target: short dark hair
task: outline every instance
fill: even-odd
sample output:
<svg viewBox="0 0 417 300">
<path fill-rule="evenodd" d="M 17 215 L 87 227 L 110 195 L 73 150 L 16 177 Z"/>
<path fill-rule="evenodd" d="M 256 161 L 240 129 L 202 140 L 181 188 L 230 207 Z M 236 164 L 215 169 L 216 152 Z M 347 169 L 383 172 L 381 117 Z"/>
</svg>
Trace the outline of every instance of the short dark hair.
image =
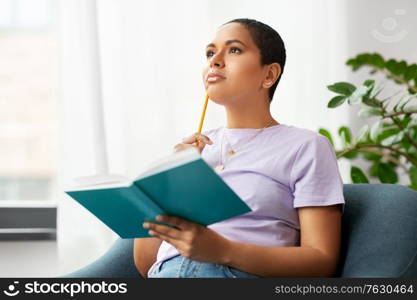
<svg viewBox="0 0 417 300">
<path fill-rule="evenodd" d="M 278 63 L 281 67 L 281 73 L 276 81 L 273 86 L 269 87 L 269 101 L 272 102 L 273 97 L 274 93 L 283 73 L 286 60 L 286 52 L 284 43 L 280 35 L 274 29 L 267 25 L 263 23 L 253 19 L 242 18 L 238 18 L 225 23 L 221 26 L 231 23 L 239 23 L 247 28 L 254 42 L 260 51 L 261 57 L 261 62 L 260 62 L 262 66 L 273 63 Z"/>
</svg>

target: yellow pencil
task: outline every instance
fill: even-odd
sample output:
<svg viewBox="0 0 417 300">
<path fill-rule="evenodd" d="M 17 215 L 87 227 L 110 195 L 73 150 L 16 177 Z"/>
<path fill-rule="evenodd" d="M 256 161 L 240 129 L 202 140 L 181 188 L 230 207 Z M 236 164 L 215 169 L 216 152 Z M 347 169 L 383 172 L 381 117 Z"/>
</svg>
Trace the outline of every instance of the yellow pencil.
<svg viewBox="0 0 417 300">
<path fill-rule="evenodd" d="M 201 117 L 199 126 L 198 131 L 198 133 L 201 133 L 204 119 L 206 110 L 209 97 L 208 93 L 207 92 L 206 90 L 206 97 L 205 99 L 203 111 Z M 196 145 L 198 148 L 199 142 L 197 139 Z"/>
</svg>

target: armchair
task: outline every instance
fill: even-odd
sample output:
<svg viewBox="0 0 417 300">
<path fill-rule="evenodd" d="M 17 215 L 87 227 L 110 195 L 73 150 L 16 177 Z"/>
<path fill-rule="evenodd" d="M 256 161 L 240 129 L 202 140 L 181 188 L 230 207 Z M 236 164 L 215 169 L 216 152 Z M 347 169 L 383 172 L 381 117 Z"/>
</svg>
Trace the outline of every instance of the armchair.
<svg viewBox="0 0 417 300">
<path fill-rule="evenodd" d="M 357 277 L 390 277 L 394 278 L 407 277 L 417 277 L 417 192 L 404 186 L 395 184 L 344 184 L 345 210 L 342 219 L 342 234 L 341 257 L 337 272 L 334 277 L 352 278 Z M 90 264 L 76 271 L 61 277 L 94 277 L 98 278 L 115 277 L 123 278 L 130 277 L 141 277 L 134 265 L 133 252 L 133 239 L 117 239 L 107 252 Z"/>
</svg>

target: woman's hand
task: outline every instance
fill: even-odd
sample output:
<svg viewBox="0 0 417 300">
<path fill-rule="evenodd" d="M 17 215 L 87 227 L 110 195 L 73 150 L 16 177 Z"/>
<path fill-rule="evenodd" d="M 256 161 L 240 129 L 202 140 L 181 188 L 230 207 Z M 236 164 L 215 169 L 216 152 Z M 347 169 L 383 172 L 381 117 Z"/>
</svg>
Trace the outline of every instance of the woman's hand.
<svg viewBox="0 0 417 300">
<path fill-rule="evenodd" d="M 196 147 L 200 154 L 202 152 L 206 144 L 208 144 L 212 145 L 213 143 L 208 137 L 197 132 L 197 133 L 194 134 L 186 138 L 184 138 L 182 142 L 178 144 L 174 147 L 174 152 L 176 152 L 184 150 L 191 147 Z M 198 146 L 194 145 L 198 140 Z"/>
<path fill-rule="evenodd" d="M 170 224 L 175 226 L 176 228 L 150 222 L 145 222 L 143 227 L 149 229 L 149 233 L 153 236 L 164 240 L 174 246 L 181 255 L 190 259 L 203 262 L 209 262 L 223 264 L 227 263 L 228 251 L 231 241 L 223 237 L 214 231 L 197 223 L 191 222 L 177 217 L 167 216 L 159 216 L 155 219 L 159 221 Z"/>
</svg>

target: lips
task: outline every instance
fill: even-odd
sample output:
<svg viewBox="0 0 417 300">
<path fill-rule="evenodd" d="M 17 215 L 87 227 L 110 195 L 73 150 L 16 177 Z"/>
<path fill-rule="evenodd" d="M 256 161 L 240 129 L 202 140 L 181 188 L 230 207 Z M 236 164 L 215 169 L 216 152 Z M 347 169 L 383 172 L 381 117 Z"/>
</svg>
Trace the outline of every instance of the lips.
<svg viewBox="0 0 417 300">
<path fill-rule="evenodd" d="M 210 72 L 209 74 L 208 72 L 207 78 L 207 82 L 215 82 L 226 79 L 227 78 L 220 73 L 216 72 Z"/>
</svg>

